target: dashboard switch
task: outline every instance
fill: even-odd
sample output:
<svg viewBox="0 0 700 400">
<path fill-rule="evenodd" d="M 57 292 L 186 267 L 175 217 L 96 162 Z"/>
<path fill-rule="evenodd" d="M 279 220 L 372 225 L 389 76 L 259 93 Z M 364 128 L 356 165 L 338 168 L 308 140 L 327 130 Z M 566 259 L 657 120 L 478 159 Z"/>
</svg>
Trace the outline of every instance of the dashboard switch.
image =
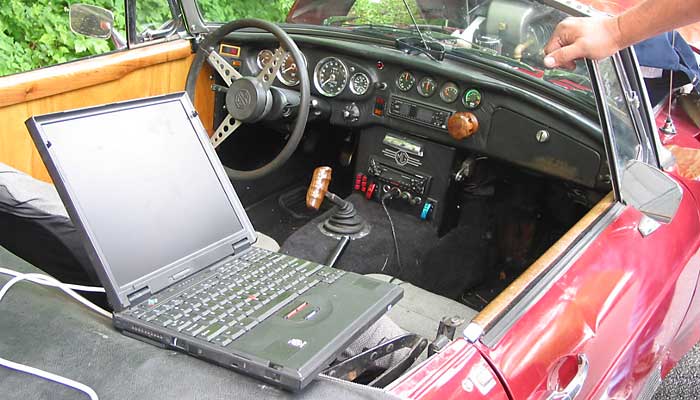
<svg viewBox="0 0 700 400">
<path fill-rule="evenodd" d="M 420 215 L 421 220 L 426 220 L 429 218 L 431 213 L 434 207 L 432 202 L 426 202 L 424 205 Z"/>
<path fill-rule="evenodd" d="M 366 198 L 366 199 L 371 200 L 373 196 L 377 186 L 376 183 L 371 183 L 368 187 L 365 194 Z"/>
<path fill-rule="evenodd" d="M 352 123 L 357 122 L 360 118 L 360 110 L 358 106 L 354 103 L 352 103 L 348 105 L 343 109 L 342 115 L 346 122 Z"/>
</svg>

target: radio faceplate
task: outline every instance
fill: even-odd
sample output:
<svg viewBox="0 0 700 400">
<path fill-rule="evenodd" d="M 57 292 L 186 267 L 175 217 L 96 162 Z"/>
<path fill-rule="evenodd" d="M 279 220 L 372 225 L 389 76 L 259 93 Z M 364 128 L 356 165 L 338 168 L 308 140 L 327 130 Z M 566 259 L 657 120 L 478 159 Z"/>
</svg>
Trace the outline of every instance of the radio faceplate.
<svg viewBox="0 0 700 400">
<path fill-rule="evenodd" d="M 424 196 L 428 191 L 430 181 L 430 177 L 399 170 L 389 166 L 381 162 L 375 157 L 371 157 L 369 163 L 367 170 L 367 176 L 373 178 L 378 181 L 391 187 L 396 187 L 403 191 L 407 191 L 416 196 Z"/>
<path fill-rule="evenodd" d="M 452 111 L 423 104 L 407 99 L 396 96 L 392 96 L 390 101 L 389 112 L 390 116 L 407 120 L 442 130 L 447 130 L 447 122 L 449 118 L 453 113 Z"/>
</svg>

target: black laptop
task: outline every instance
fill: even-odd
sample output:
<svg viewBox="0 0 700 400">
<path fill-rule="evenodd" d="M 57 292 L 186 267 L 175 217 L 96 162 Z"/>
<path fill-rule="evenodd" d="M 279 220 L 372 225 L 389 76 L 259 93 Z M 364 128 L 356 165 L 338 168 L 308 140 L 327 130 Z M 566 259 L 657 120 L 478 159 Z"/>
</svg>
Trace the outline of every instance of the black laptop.
<svg viewBox="0 0 700 400">
<path fill-rule="evenodd" d="M 291 390 L 300 390 L 334 360 L 356 337 L 401 298 L 403 289 L 374 279 L 254 247 L 255 232 L 185 92 L 34 117 L 25 122 L 72 219 L 81 232 L 92 263 L 114 310 L 113 325 L 125 334 L 164 347 L 176 349 Z"/>
</svg>

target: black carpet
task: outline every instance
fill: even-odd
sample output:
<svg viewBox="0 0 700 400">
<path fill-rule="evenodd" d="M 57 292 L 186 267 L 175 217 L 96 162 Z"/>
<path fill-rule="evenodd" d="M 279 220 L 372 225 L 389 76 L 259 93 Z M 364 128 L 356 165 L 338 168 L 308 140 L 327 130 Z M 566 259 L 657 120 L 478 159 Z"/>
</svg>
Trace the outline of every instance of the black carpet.
<svg viewBox="0 0 700 400">
<path fill-rule="evenodd" d="M 348 198 L 354 205 L 359 215 L 365 218 L 371 226 L 371 232 L 365 237 L 351 241 L 338 261 L 336 268 L 363 274 L 374 273 L 385 273 L 419 285 L 422 275 L 419 263 L 423 255 L 438 242 L 437 234 L 430 223 L 422 221 L 415 217 L 389 208 L 395 226 L 403 268 L 400 272 L 394 253 L 394 247 L 389 224 L 387 217 L 379 203 L 367 200 L 357 192 Z M 301 258 L 317 262 L 324 263 L 337 243 L 336 239 L 323 235 L 317 225 L 335 210 L 331 209 L 299 229 L 286 240 L 282 246 L 282 252 Z"/>
</svg>

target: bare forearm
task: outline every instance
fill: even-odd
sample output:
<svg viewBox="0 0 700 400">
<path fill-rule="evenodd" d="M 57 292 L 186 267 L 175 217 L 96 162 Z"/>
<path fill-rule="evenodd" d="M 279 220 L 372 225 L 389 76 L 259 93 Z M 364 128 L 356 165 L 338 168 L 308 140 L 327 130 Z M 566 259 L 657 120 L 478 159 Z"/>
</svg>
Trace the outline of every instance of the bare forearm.
<svg viewBox="0 0 700 400">
<path fill-rule="evenodd" d="M 700 0 L 646 0 L 617 17 L 621 40 L 620 47 L 627 47 L 653 36 L 696 22 L 700 19 Z"/>
</svg>

